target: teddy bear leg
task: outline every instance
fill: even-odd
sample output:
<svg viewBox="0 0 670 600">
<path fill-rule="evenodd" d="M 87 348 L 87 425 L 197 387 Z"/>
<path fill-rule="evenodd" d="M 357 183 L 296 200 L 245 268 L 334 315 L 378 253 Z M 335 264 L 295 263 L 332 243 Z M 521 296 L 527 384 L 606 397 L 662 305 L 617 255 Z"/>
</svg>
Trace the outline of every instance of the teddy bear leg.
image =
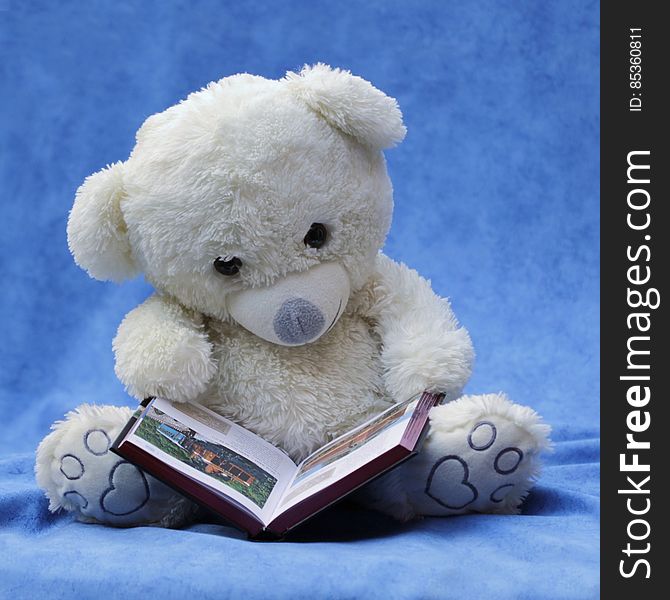
<svg viewBox="0 0 670 600">
<path fill-rule="evenodd" d="M 132 414 L 132 410 L 124 407 L 83 405 L 68 413 L 64 421 L 59 421 L 52 426 L 53 431 L 40 444 L 37 450 L 35 471 L 38 484 L 45 492 L 49 500 L 49 509 L 53 512 L 62 509 L 72 512 L 81 522 L 98 523 L 122 527 L 151 524 L 174 527 L 187 522 L 193 511 L 192 503 L 140 469 L 111 452 L 110 446 Z"/>
<path fill-rule="evenodd" d="M 477 396 L 464 396 L 451 403 L 435 407 L 431 412 L 429 430 L 423 446 L 418 455 L 362 489 L 358 497 L 364 504 L 401 520 L 407 520 L 417 516 L 446 516 L 475 512 L 509 514 L 518 513 L 520 505 L 539 474 L 539 453 L 550 446 L 548 436 L 551 430 L 532 409 L 513 404 L 501 393 Z"/>
</svg>

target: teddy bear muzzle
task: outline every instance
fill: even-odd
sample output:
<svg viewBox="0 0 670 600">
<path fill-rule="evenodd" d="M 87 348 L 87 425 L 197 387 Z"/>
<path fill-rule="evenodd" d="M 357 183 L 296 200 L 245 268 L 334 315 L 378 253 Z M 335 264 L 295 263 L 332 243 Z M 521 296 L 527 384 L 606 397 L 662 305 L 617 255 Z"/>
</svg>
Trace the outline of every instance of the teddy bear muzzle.
<svg viewBox="0 0 670 600">
<path fill-rule="evenodd" d="M 252 333 L 267 341 L 286 346 L 295 346 L 314 342 L 333 328 L 346 308 L 350 293 L 350 282 L 346 271 L 340 264 L 333 262 L 320 264 L 305 271 L 287 275 L 270 286 L 259 288 L 250 288 L 230 295 L 227 300 L 228 312 L 237 323 Z"/>
</svg>

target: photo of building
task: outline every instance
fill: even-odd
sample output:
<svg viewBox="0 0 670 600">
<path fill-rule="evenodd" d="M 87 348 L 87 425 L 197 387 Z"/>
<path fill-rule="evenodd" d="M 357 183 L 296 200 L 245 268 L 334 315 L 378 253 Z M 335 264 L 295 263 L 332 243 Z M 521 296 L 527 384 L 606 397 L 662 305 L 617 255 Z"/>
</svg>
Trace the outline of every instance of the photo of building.
<svg viewBox="0 0 670 600">
<path fill-rule="evenodd" d="M 191 451 L 190 459 L 194 461 L 202 464 L 206 473 L 218 475 L 227 480 L 232 480 L 247 487 L 251 486 L 257 478 L 251 473 L 232 461 L 228 460 L 215 451 L 207 447 L 205 442 L 190 440 L 185 440 L 187 449 Z"/>
<path fill-rule="evenodd" d="M 252 461 L 229 448 L 202 435 L 162 412 L 150 406 L 134 433 L 170 456 L 244 495 L 260 507 L 264 506 L 278 480 Z"/>
</svg>

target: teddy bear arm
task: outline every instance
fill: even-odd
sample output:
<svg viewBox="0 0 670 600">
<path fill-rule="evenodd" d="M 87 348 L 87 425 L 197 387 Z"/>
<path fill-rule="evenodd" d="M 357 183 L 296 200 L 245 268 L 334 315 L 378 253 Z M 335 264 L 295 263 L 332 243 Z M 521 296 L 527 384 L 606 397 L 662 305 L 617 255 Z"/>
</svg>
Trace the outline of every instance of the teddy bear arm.
<svg viewBox="0 0 670 600">
<path fill-rule="evenodd" d="M 380 254 L 378 258 L 369 314 L 375 322 L 383 347 L 381 356 L 386 387 L 396 400 L 407 398 L 425 389 L 446 394 L 447 401 L 458 397 L 471 374 L 474 355 L 472 344 L 467 330 L 460 326 L 447 300 L 436 295 L 428 282 L 415 271 Z"/>
<path fill-rule="evenodd" d="M 209 341 L 202 317 L 198 314 L 187 310 L 173 300 L 154 294 L 149 299 L 126 315 L 119 328 L 113 343 L 116 361 L 115 372 L 130 394 L 140 399 L 150 396 L 159 396 L 175 401 L 192 400 L 205 390 L 216 369 L 212 356 L 212 345 Z"/>
</svg>

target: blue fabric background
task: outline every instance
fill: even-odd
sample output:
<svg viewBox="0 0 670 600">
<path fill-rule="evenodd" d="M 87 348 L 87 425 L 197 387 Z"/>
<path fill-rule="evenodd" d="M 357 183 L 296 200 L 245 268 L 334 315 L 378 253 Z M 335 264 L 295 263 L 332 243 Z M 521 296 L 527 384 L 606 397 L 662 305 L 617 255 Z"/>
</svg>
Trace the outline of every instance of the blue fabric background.
<svg viewBox="0 0 670 600">
<path fill-rule="evenodd" d="M 291 1 L 24 2 L 0 0 L 0 329 L 0 596 L 37 597 L 131 597 L 147 592 L 170 599 L 198 593 L 204 597 L 595 598 L 598 592 L 599 278 L 599 6 L 597 2 L 363 0 L 359 2 Z M 117 530 L 74 523 L 68 516 L 51 516 L 32 476 L 33 450 L 52 422 L 81 402 L 124 404 L 130 401 L 113 375 L 112 337 L 123 315 L 151 293 L 141 279 L 121 286 L 94 282 L 75 266 L 66 247 L 65 226 L 75 189 L 88 174 L 128 154 L 141 121 L 215 78 L 244 71 L 275 78 L 316 60 L 347 68 L 399 99 L 409 131 L 406 142 L 386 155 L 395 187 L 396 210 L 386 252 L 430 277 L 437 292 L 450 297 L 457 315 L 472 335 L 479 357 L 468 392 L 506 391 L 518 402 L 534 406 L 553 426 L 557 452 L 547 457 L 545 473 L 519 517 L 471 516 L 398 525 L 378 516 L 342 505 L 320 516 L 282 544 L 249 543 L 223 525 L 201 524 L 180 532 L 146 528 Z"/>
</svg>

